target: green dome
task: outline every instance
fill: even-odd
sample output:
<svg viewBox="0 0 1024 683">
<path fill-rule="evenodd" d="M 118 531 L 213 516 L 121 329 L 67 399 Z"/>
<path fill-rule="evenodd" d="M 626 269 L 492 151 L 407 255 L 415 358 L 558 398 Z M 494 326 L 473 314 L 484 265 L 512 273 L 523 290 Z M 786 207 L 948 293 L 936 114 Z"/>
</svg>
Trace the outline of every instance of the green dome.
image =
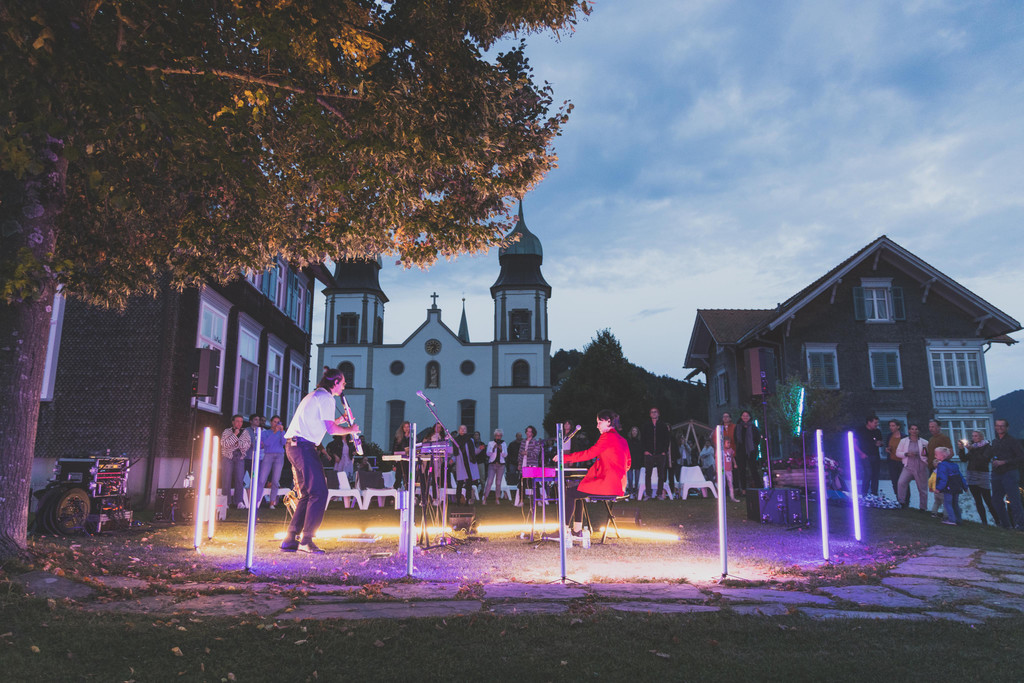
<svg viewBox="0 0 1024 683">
<path fill-rule="evenodd" d="M 522 203 L 520 200 L 519 207 L 518 221 L 509 236 L 518 236 L 518 239 L 508 247 L 499 249 L 499 258 L 508 255 L 530 255 L 543 257 L 543 252 L 541 243 L 538 237 L 529 231 L 525 223 Z"/>
</svg>

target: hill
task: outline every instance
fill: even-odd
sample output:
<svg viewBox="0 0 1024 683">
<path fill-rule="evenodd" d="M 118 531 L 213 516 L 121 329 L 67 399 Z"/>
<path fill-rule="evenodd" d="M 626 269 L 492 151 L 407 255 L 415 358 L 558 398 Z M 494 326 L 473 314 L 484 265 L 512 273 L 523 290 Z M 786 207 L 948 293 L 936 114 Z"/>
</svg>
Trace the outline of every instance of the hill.
<svg viewBox="0 0 1024 683">
<path fill-rule="evenodd" d="M 1024 389 L 1011 392 L 992 400 L 992 404 L 996 419 L 1005 419 L 1009 422 L 1011 434 L 1018 438 L 1024 438 Z"/>
</svg>

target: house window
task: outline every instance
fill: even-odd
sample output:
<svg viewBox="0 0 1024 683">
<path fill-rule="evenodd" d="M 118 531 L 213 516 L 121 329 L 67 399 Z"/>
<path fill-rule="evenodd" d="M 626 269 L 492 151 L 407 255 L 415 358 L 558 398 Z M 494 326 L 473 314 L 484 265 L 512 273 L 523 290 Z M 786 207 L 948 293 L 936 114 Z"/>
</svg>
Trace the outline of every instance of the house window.
<svg viewBox="0 0 1024 683">
<path fill-rule="evenodd" d="M 354 386 L 354 377 L 355 371 L 353 363 L 346 361 L 339 364 L 338 368 L 344 376 L 346 381 L 346 386 L 350 387 Z"/>
<path fill-rule="evenodd" d="M 807 375 L 809 383 L 830 389 L 840 389 L 838 373 L 836 344 L 806 344 Z"/>
<path fill-rule="evenodd" d="M 306 304 L 307 292 L 306 288 L 302 282 L 297 282 L 297 305 L 295 311 L 295 321 L 297 326 L 306 331 Z"/>
<path fill-rule="evenodd" d="M 272 302 L 276 303 L 278 280 L 278 268 L 276 264 L 262 274 L 260 289 L 264 296 Z"/>
<path fill-rule="evenodd" d="M 971 442 L 972 432 L 975 430 L 980 431 L 986 439 L 990 439 L 992 435 L 991 423 L 990 418 L 940 418 L 943 430 L 950 438 L 957 450 L 959 450 L 958 442 L 966 441 Z"/>
<path fill-rule="evenodd" d="M 459 408 L 459 425 L 465 425 L 469 434 L 477 431 L 475 426 L 476 400 L 463 399 L 458 402 Z"/>
<path fill-rule="evenodd" d="M 240 324 L 239 329 L 238 352 L 238 387 L 236 397 L 236 412 L 247 416 L 257 412 L 257 396 L 259 369 L 258 356 L 259 339 L 257 335 Z"/>
<path fill-rule="evenodd" d="M 392 442 L 387 445 L 393 448 L 393 441 L 394 438 L 405 419 L 404 413 L 405 411 L 405 401 L 401 400 L 389 400 L 387 403 L 389 431 L 388 432 L 389 438 Z"/>
<path fill-rule="evenodd" d="M 229 305 L 211 292 L 204 289 L 201 295 L 199 326 L 196 344 L 197 348 L 209 348 L 218 350 L 222 359 L 226 357 L 225 350 L 225 344 L 227 320 Z M 217 392 L 217 396 L 197 398 L 197 406 L 203 408 L 219 412 L 221 404 L 221 392 Z M 218 386 L 223 386 L 223 379 L 224 363 L 221 362 L 218 369 Z"/>
<path fill-rule="evenodd" d="M 265 409 L 268 418 L 280 411 L 284 378 L 284 358 L 281 350 L 270 346 L 268 350 L 265 402 Z"/>
<path fill-rule="evenodd" d="M 513 362 L 511 370 L 513 387 L 524 387 L 530 385 L 530 368 L 527 361 L 520 359 Z"/>
<path fill-rule="evenodd" d="M 337 343 L 342 344 L 353 344 L 358 343 L 358 328 L 359 316 L 354 313 L 345 313 L 337 315 Z"/>
<path fill-rule="evenodd" d="M 899 350 L 897 345 L 869 345 L 869 357 L 872 385 L 873 389 L 902 389 L 902 383 Z"/>
<path fill-rule="evenodd" d="M 892 286 L 890 278 L 862 278 L 860 287 L 854 287 L 853 292 L 855 315 L 856 320 L 871 322 L 889 322 L 906 319 L 903 292 L 903 288 Z"/>
<path fill-rule="evenodd" d="M 961 351 L 931 351 L 930 356 L 934 386 L 944 388 L 982 388 L 980 357 L 979 351 L 974 350 L 963 350 Z"/>
<path fill-rule="evenodd" d="M 727 372 L 723 370 L 717 373 L 715 377 L 715 394 L 717 405 L 727 405 L 730 401 L 730 392 Z"/>
<path fill-rule="evenodd" d="M 529 309 L 515 309 L 510 312 L 510 339 L 526 341 L 531 339 L 531 317 Z"/>
<path fill-rule="evenodd" d="M 440 364 L 436 361 L 431 361 L 427 363 L 425 370 L 425 388 L 432 389 L 440 388 Z"/>
<path fill-rule="evenodd" d="M 245 280 L 258 289 L 260 289 L 261 283 L 261 274 L 251 270 L 245 270 Z"/>
<path fill-rule="evenodd" d="M 301 365 L 293 361 L 290 363 L 289 372 L 288 395 L 288 406 L 285 420 L 286 424 L 294 414 L 299 403 L 302 397 L 302 377 L 303 369 Z"/>
<path fill-rule="evenodd" d="M 273 297 L 276 307 L 283 311 L 286 309 L 288 277 L 288 271 L 286 266 L 279 261 L 276 265 L 276 288 Z"/>
</svg>

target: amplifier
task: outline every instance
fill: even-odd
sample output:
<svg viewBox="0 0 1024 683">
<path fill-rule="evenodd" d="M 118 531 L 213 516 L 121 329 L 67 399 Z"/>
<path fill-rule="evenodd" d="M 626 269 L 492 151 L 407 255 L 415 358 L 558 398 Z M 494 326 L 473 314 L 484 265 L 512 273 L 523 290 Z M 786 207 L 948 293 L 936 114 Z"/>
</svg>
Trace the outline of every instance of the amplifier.
<svg viewBox="0 0 1024 683">
<path fill-rule="evenodd" d="M 153 520 L 174 523 L 191 523 L 194 518 L 196 490 L 192 488 L 161 488 L 157 490 Z"/>
<path fill-rule="evenodd" d="M 780 524 L 789 526 L 796 525 L 802 525 L 806 523 L 804 496 L 804 490 L 795 488 L 769 488 L 765 489 L 750 489 L 746 490 L 747 512 L 749 520 L 764 523 Z"/>
</svg>

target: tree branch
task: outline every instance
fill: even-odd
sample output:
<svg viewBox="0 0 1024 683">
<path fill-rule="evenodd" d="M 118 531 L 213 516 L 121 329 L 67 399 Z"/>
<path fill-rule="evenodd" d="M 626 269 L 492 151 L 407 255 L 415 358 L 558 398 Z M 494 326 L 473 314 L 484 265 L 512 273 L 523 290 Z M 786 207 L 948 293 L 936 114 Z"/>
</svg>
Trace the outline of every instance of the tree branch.
<svg viewBox="0 0 1024 683">
<path fill-rule="evenodd" d="M 249 83 L 253 83 L 300 94 L 313 94 L 317 96 L 317 101 L 340 117 L 339 112 L 323 102 L 322 98 L 330 98 L 354 100 L 361 100 L 363 96 L 352 94 L 337 94 L 320 91 L 316 92 L 300 87 L 288 85 L 280 82 L 250 74 L 239 73 L 218 69 L 208 69 L 204 70 L 160 67 L 156 66 L 142 67 L 147 71 L 157 71 L 162 74 L 175 75 L 192 75 L 197 76 L 210 74 L 220 77 Z"/>
</svg>

